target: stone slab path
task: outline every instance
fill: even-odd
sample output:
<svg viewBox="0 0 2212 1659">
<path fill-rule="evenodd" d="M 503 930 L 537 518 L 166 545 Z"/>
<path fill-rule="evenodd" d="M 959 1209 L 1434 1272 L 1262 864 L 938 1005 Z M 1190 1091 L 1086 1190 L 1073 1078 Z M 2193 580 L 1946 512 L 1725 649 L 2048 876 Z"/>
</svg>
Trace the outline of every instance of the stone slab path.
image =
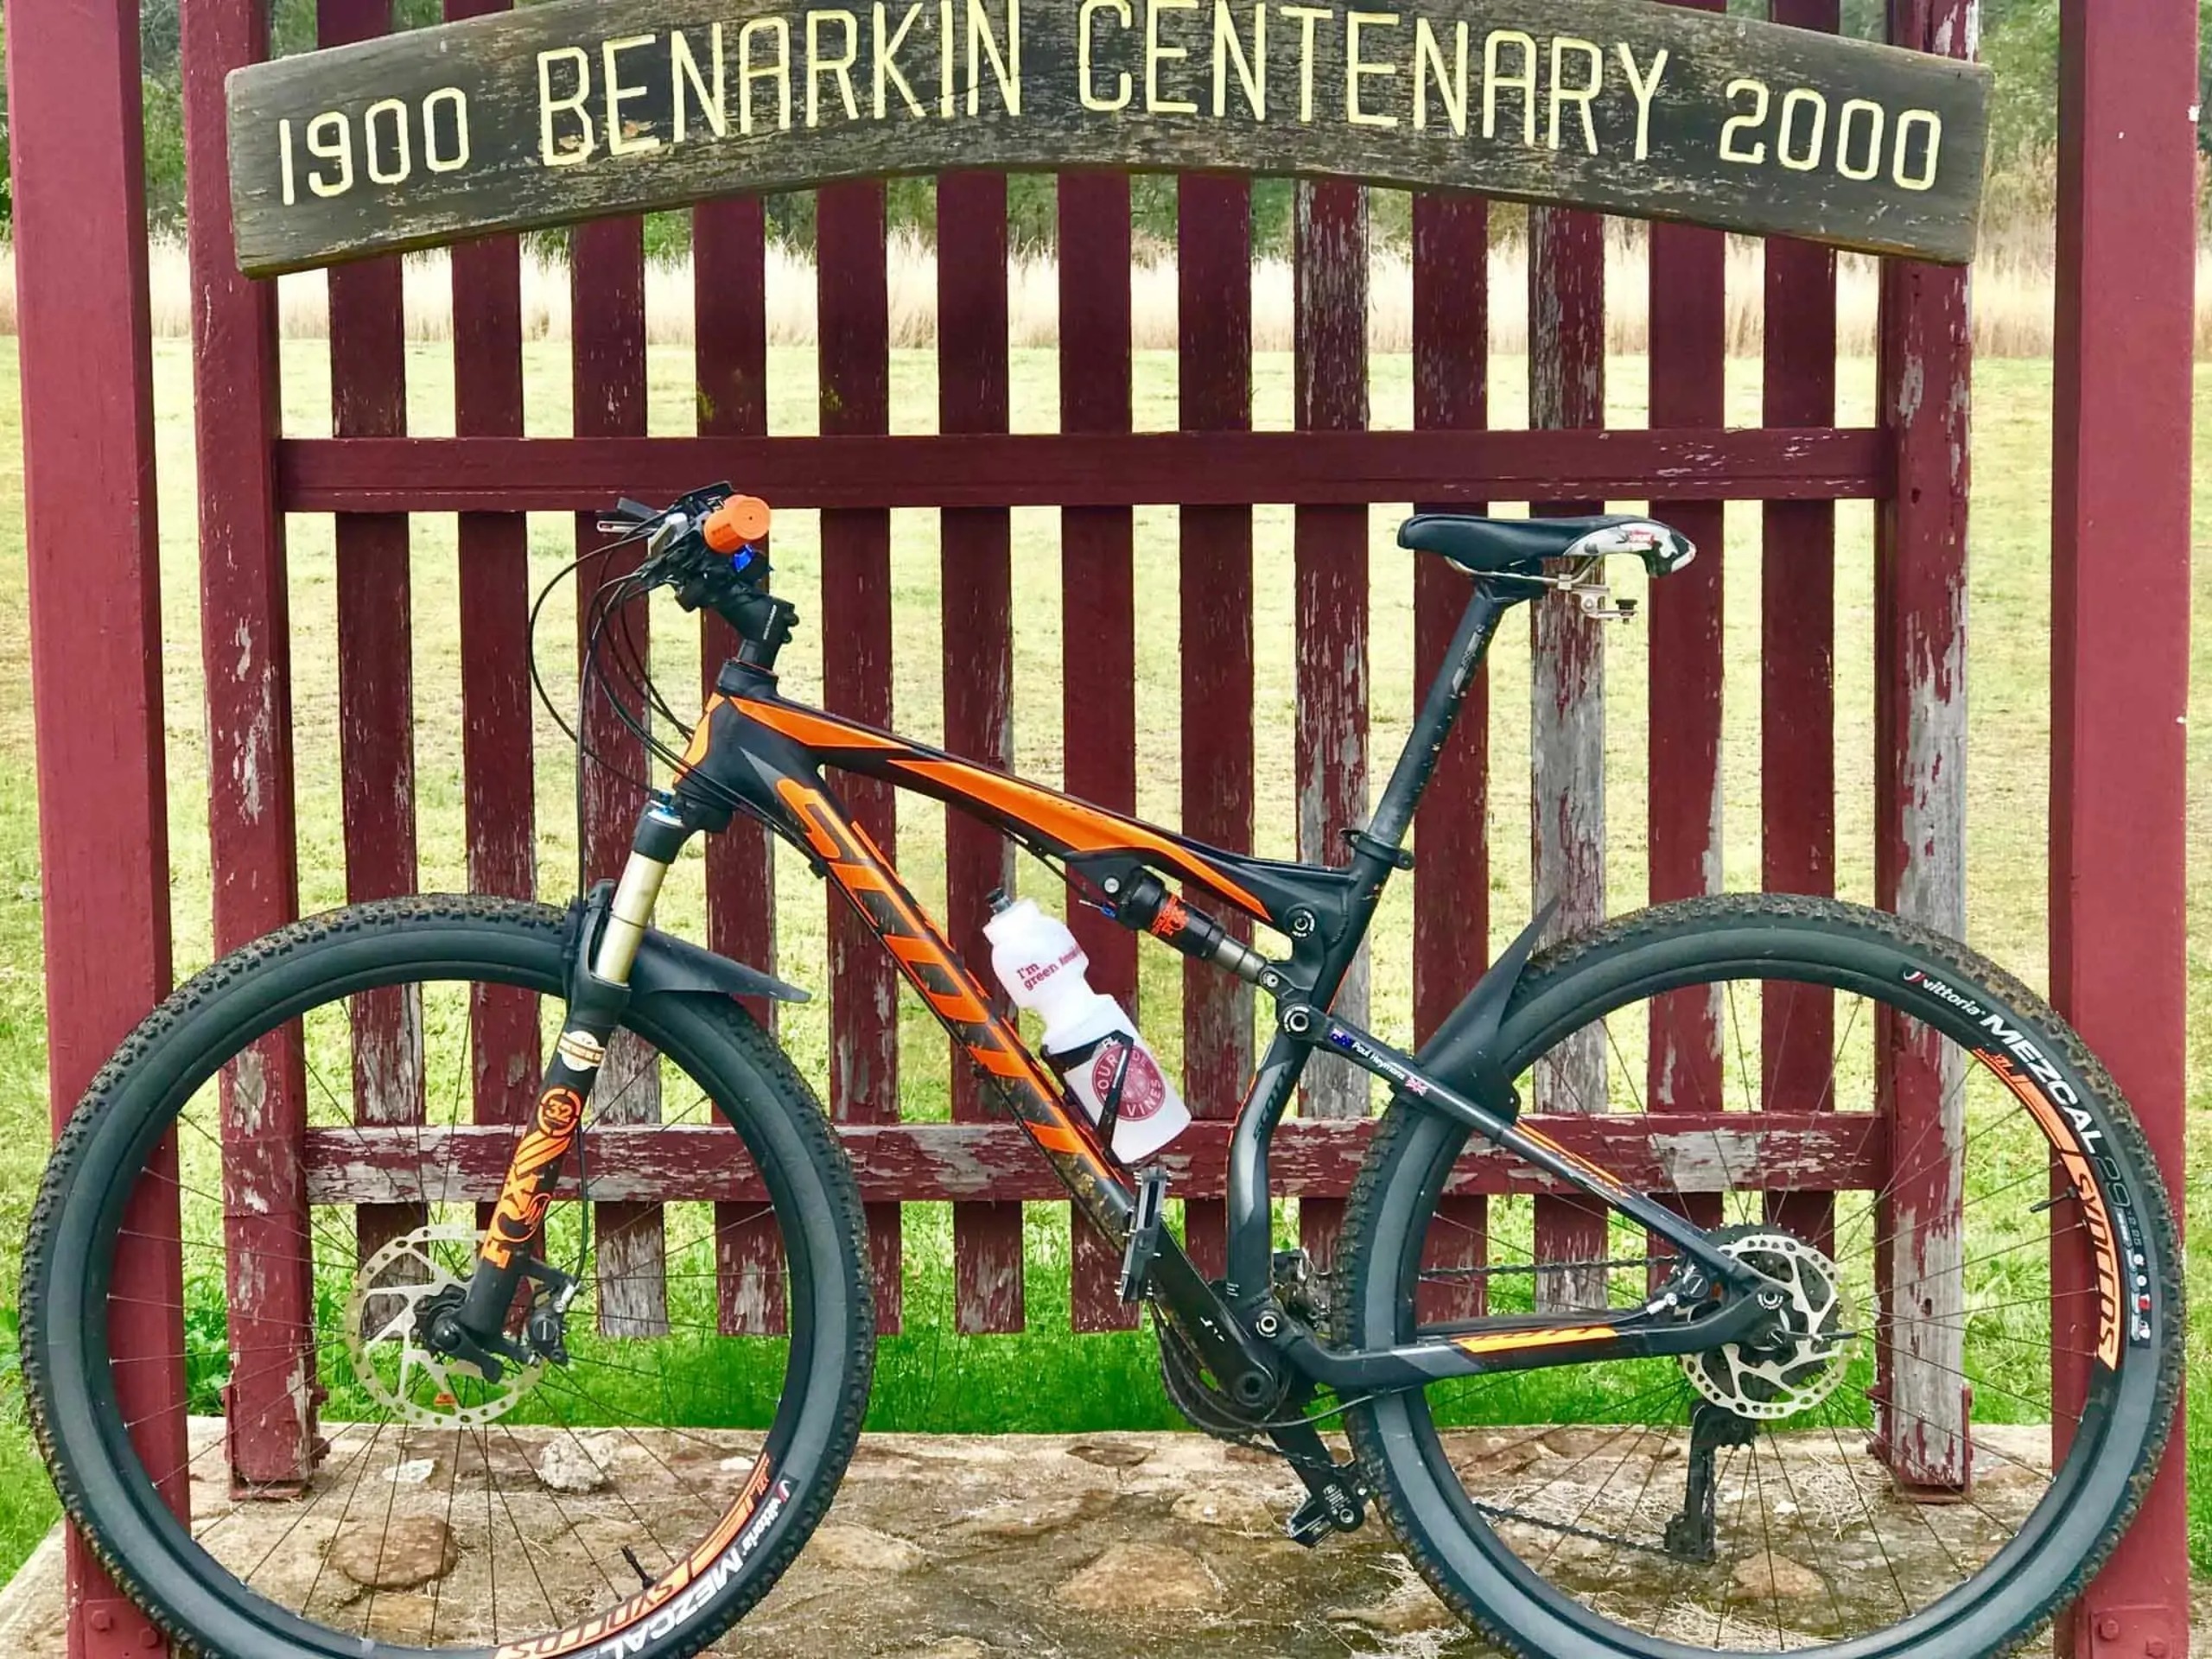
<svg viewBox="0 0 2212 1659">
<path fill-rule="evenodd" d="M 1280 1518 L 1295 1503 L 1295 1484 L 1274 1461 L 1190 1433 L 979 1438 L 879 1435 L 866 1438 L 829 1519 L 771 1597 L 714 1650 L 800 1659 L 982 1659 L 1008 1653 L 1097 1659 L 1176 1654 L 1432 1659 L 1494 1651 L 1465 1634 L 1413 1574 L 1379 1522 L 1308 1553 L 1280 1536 Z M 55 1535 L 0 1594 L 0 1656 L 61 1659 L 60 1548 Z M 421 1572 L 436 1578 L 447 1612 L 436 1640 L 453 1642 L 451 1608 L 468 1603 L 474 1561 L 426 1516 Z M 395 1581 L 389 1552 L 373 1622 L 388 1639 L 423 1641 L 432 1617 L 430 1595 Z M 281 1525 L 289 1505 L 259 1504 L 238 1512 L 238 1528 Z M 195 1482 L 194 1507 L 204 1516 L 226 1503 L 214 1482 Z M 352 1541 L 335 1529 L 317 1550 L 342 1568 Z M 730 1463 L 742 1468 L 758 1437 L 728 1434 Z M 416 1461 L 399 1480 L 444 1481 Z M 1795 1566 L 1779 1559 L 1766 1569 L 1785 1583 Z M 194 1424 L 195 1442 L 219 1433 L 212 1422 Z M 1469 1436 L 1471 1462 L 1495 1455 Z"/>
</svg>

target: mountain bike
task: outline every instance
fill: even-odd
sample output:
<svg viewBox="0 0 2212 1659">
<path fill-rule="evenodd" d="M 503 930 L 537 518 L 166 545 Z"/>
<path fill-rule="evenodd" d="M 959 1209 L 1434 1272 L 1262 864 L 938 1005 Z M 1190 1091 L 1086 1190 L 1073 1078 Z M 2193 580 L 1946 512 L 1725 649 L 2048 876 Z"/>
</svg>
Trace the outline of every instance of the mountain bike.
<svg viewBox="0 0 2212 1659">
<path fill-rule="evenodd" d="M 1470 1625 L 1523 1655 L 1675 1656 L 1717 1649 L 1958 1659 L 2014 1646 L 2082 1586 L 2132 1515 L 2169 1431 L 2183 1327 L 2177 1239 L 2158 1171 L 2113 1079 L 2041 999 L 1961 944 L 1885 913 L 1820 899 L 1740 893 L 1662 906 L 1539 947 L 1541 914 L 1413 1053 L 1334 1010 L 1455 717 L 1507 613 L 1550 594 L 1597 619 L 1628 613 L 1606 573 L 1626 558 L 1662 580 L 1694 550 L 1650 519 L 1413 517 L 1397 539 L 1470 578 L 1465 615 L 1372 813 L 1337 867 L 1261 859 L 1210 845 L 782 696 L 776 667 L 798 613 L 770 589 L 766 505 L 721 486 L 607 521 L 634 563 L 594 591 L 585 686 L 641 674 L 613 617 L 655 588 L 724 617 L 741 642 L 680 753 L 652 736 L 673 770 L 644 810 L 625 868 L 563 910 L 496 898 L 432 896 L 357 906 L 295 924 L 218 962 L 153 1013 L 100 1073 L 61 1137 L 38 1198 L 23 1268 L 22 1349 L 34 1424 L 67 1510 L 116 1581 L 185 1643 L 239 1658 L 492 1649 L 507 1659 L 582 1654 L 678 1659 L 715 1641 L 770 1589 L 822 1518 L 860 1434 L 874 1353 L 868 1233 L 853 1170 L 822 1104 L 744 1001 L 804 994 L 654 928 L 663 877 L 693 836 L 763 823 L 846 897 L 1122 1262 L 1121 1294 L 1151 1310 L 1166 1394 L 1198 1428 L 1278 1452 L 1306 1492 L 1287 1531 L 1311 1545 L 1380 1512 L 1428 1584 Z M 1130 1170 L 969 969 L 824 777 L 831 769 L 930 795 L 999 830 L 1122 925 L 1249 983 L 1270 1033 L 1229 1141 L 1224 1275 L 1202 1274 L 1170 1225 L 1174 1156 Z M 1328 1270 L 1276 1243 L 1269 1147 L 1317 1052 L 1380 1077 L 1388 1089 Z M 226 1402 L 263 1396 L 273 1366 L 305 1423 L 304 1475 L 240 1472 Z M 182 1300 L 176 1354 L 111 1355 L 108 1320 L 121 1304 Z M 289 1274 L 314 1330 L 273 1330 L 238 1313 L 225 1287 L 249 1273 Z M 188 1424 L 130 1409 L 140 1364 L 174 1367 L 190 1394 Z M 183 1236 L 182 1290 L 118 1268 L 145 1233 Z M 281 1088 L 308 1103 L 306 1166 L 256 1137 Z M 1769 1149 L 1794 1137 L 1847 1173 L 1821 1184 Z M 292 1249 L 268 1249 L 269 1218 L 297 1208 Z"/>
</svg>

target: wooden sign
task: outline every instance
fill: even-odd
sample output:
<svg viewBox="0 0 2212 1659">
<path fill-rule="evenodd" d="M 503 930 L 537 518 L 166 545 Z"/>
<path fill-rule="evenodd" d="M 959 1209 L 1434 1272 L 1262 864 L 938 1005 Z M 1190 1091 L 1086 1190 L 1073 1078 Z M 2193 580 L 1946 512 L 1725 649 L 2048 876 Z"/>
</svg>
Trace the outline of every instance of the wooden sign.
<svg viewBox="0 0 2212 1659">
<path fill-rule="evenodd" d="M 1370 0 L 1371 9 L 1264 0 L 866 0 L 811 6 L 767 0 L 565 0 L 240 68 L 227 86 L 233 207 L 240 265 L 257 276 L 511 230 L 865 176 L 967 168 L 1114 167 L 1344 176 L 1410 188 L 1452 188 L 1962 263 L 1972 257 L 1984 166 L 1987 72 L 1950 59 L 1637 0 Z"/>
</svg>

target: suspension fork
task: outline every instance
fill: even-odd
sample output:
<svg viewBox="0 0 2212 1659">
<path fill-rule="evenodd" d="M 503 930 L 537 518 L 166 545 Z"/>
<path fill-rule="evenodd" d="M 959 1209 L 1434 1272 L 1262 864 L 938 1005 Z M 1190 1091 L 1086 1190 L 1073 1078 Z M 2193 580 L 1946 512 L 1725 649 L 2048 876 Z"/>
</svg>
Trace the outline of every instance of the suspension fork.
<svg viewBox="0 0 2212 1659">
<path fill-rule="evenodd" d="M 525 1131 L 516 1143 L 458 1315 L 465 1334 L 497 1353 L 504 1344 L 502 1332 L 567 1158 L 580 1132 L 607 1049 L 629 1004 L 631 975 L 666 874 L 690 831 L 671 803 L 657 798 L 641 814 L 626 862 L 594 937 L 588 908 L 570 969 L 563 1027 Z"/>
</svg>

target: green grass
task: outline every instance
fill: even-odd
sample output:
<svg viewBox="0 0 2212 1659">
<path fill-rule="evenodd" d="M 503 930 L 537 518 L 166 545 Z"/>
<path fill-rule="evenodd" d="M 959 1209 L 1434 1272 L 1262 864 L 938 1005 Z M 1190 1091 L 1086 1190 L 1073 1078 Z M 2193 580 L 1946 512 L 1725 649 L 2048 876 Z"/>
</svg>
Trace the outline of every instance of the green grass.
<svg viewBox="0 0 2212 1659">
<path fill-rule="evenodd" d="M 1973 942 L 2037 985 L 2046 982 L 2050 366 L 1993 360 L 1979 371 L 1970 618 L 1969 933 Z M 1171 1425 L 1146 1336 L 1068 1334 L 1065 1212 L 1029 1207 L 1026 1333 L 1011 1337 L 953 1338 L 946 1207 L 918 1205 L 907 1211 L 907 1332 L 883 1344 L 872 1424 L 885 1428 L 1037 1430 Z M 209 902 L 188 358 L 180 341 L 156 343 L 173 913 L 180 976 L 207 960 Z M 0 1231 L 19 1237 L 46 1133 L 35 805 L 29 786 L 0 795 Z M 333 575 L 327 520 L 292 521 L 292 610 L 303 905 L 320 909 L 343 899 Z M 453 519 L 414 521 L 415 673 L 421 886 L 464 886 Z M 1871 510 L 1840 508 L 1837 631 L 1840 889 L 1871 900 L 1872 742 Z M 1758 886 L 1758 512 L 1731 509 L 1727 553 L 1725 875 L 1732 889 Z M 1139 810 L 1173 823 L 1180 798 L 1174 515 L 1137 513 Z M 1015 513 L 1016 768 L 1049 782 L 1060 775 L 1063 740 L 1057 517 L 1033 509 Z M 1292 855 L 1294 689 L 1287 510 L 1258 512 L 1258 852 Z M 1608 893 L 1616 912 L 1641 904 L 1645 886 L 1643 762 L 1650 670 L 1641 631 L 1609 633 Z M 1520 925 L 1529 893 L 1527 651 L 1516 625 L 1493 665 L 1493 945 Z M 894 514 L 895 699 L 899 727 L 927 740 L 942 732 L 942 638 L 934 513 Z M 1412 708 L 1410 558 L 1388 544 L 1399 507 L 1373 512 L 1372 755 L 1387 766 Z M 52 1500 L 33 1469 L 10 1375 L 0 1371 L 0 1573 L 11 1568 L 51 1518 Z M 21 559 L 0 566 L 0 758 L 28 780 L 33 755 Z M 820 689 L 819 565 L 812 514 L 779 518 L 779 583 L 806 616 L 785 677 L 794 696 Z M 2198 887 L 2191 910 L 2192 1140 L 2203 1168 L 2212 1122 L 2212 915 Z M 777 873 L 780 973 L 805 985 L 826 984 L 825 899 L 802 868 L 787 859 Z M 543 717 L 537 816 L 542 890 L 565 894 L 574 869 L 568 755 Z M 1377 922 L 1372 1027 L 1387 1038 L 1409 1040 L 1409 888 L 1399 887 Z M 911 998 L 902 1008 L 902 1103 L 911 1118 L 944 1117 L 950 1061 L 943 1036 Z M 2212 1374 L 2195 1344 L 2192 1541 L 2200 1565 L 2212 1560 Z M 928 904 L 943 905 L 942 814 L 932 804 L 902 803 L 899 865 Z M 1179 1059 L 1179 969 L 1168 952 L 1147 952 L 1141 995 L 1143 1027 L 1171 1066 Z M 287 423 L 296 433 L 327 429 L 327 366 L 305 341 L 288 351 Z M 555 434 L 569 425 L 566 353 L 538 345 L 526 353 L 531 430 Z M 452 376 L 443 348 L 416 346 L 409 361 L 414 430 L 449 430 Z M 773 429 L 811 430 L 816 393 L 811 353 L 788 352 L 771 364 Z M 22 546 L 21 433 L 12 390 L 0 396 L 0 543 Z M 935 373 L 927 355 L 898 353 L 893 372 L 894 428 L 925 431 L 933 422 Z M 1014 367 L 1014 425 L 1049 428 L 1058 399 L 1052 356 L 1025 352 Z M 656 349 L 650 360 L 653 430 L 690 429 L 686 354 Z M 697 683 L 696 632 L 664 609 L 657 613 L 659 676 L 674 692 Z M 1136 365 L 1138 425 L 1173 425 L 1174 365 L 1154 353 Z M 677 1404 L 701 1421 L 745 1416 L 742 1388 L 721 1373 L 687 1382 Z M 823 1002 L 787 1012 L 782 1036 L 821 1087 L 828 1048 Z M 1372 396 L 1378 425 L 1409 423 L 1408 366 L 1401 357 L 1377 362 Z M 2212 658 L 2198 661 L 2190 756 L 2200 785 L 2212 762 Z M 1255 403 L 1262 425 L 1289 424 L 1288 363 L 1276 357 L 1257 365 Z M 663 918 L 696 938 L 702 908 L 696 855 L 671 880 Z M 1616 423 L 1643 419 L 1643 364 L 1619 359 L 1610 369 Z M 541 579 L 570 555 L 568 519 L 532 520 L 533 566 Z M 1522 363 L 1493 365 L 1497 422 L 1521 420 Z M 2190 825 L 2191 872 L 2212 874 L 2212 819 L 2198 788 Z M 1732 363 L 1731 418 L 1757 420 L 1758 365 Z M 1846 365 L 1844 419 L 1871 417 L 1872 365 Z M 557 659 L 574 627 L 565 601 L 549 609 L 544 634 Z M 14 340 L 0 339 L 0 383 L 13 389 Z M 2192 1274 L 2199 1296 L 2212 1294 L 2212 1249 Z"/>
</svg>

